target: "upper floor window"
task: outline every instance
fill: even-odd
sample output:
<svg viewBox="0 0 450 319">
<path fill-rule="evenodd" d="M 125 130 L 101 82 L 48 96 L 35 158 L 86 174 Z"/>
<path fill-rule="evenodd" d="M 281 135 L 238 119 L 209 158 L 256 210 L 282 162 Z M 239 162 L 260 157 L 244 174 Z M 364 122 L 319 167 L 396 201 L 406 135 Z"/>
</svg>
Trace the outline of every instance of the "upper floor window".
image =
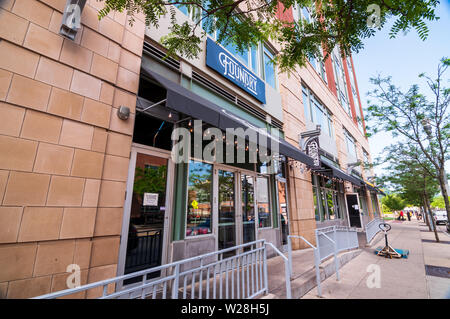
<svg viewBox="0 0 450 319">
<path fill-rule="evenodd" d="M 356 149 L 356 142 L 352 135 L 344 128 L 344 132 L 348 154 L 349 155 L 354 158 L 357 158 Z"/>
<path fill-rule="evenodd" d="M 321 129 L 324 133 L 330 137 L 334 137 L 334 130 L 332 116 L 331 112 L 319 101 L 312 91 L 302 85 L 303 105 L 305 114 L 305 118 L 313 123 L 321 125 Z"/>
<path fill-rule="evenodd" d="M 349 116 L 352 117 L 351 109 L 350 107 L 348 95 L 347 86 L 344 69 L 342 63 L 340 51 L 336 46 L 332 53 L 332 61 L 334 69 L 334 73 L 335 81 L 337 92 L 338 99 L 340 103 L 343 107 Z"/>
<path fill-rule="evenodd" d="M 369 166 L 370 164 L 369 156 L 368 152 L 366 152 L 363 148 L 363 158 L 364 162 L 363 164 L 366 177 L 367 178 L 370 174 Z"/>
<path fill-rule="evenodd" d="M 277 89 L 276 72 L 276 68 L 275 64 L 271 62 L 275 54 L 266 45 L 262 44 L 250 46 L 241 52 L 234 43 L 226 43 L 224 41 L 219 43 L 231 54 L 238 60 L 266 82 L 266 83 Z M 183 5 L 177 4 L 176 7 L 184 14 L 194 21 L 201 19 L 201 13 L 199 8 L 187 5 Z M 207 34 L 216 41 L 220 35 L 218 30 L 215 31 Z M 206 28 L 205 23 L 210 23 L 204 19 L 202 21 L 202 28 Z M 205 1 L 204 6 L 208 6 L 210 1 Z"/>
</svg>

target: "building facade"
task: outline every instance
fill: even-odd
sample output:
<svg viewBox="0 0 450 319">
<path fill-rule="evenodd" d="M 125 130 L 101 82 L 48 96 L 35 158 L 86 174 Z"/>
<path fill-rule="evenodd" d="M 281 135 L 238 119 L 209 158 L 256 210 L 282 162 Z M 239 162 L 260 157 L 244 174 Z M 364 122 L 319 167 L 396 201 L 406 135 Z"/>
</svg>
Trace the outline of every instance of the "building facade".
<svg viewBox="0 0 450 319">
<path fill-rule="evenodd" d="M 5 0 L 0 6 L 0 298 L 27 298 L 67 288 L 67 279 L 73 266 L 81 269 L 81 285 L 264 238 L 282 249 L 289 234 L 302 235 L 314 243 L 314 229 L 334 224 L 355 226 L 361 229 L 380 209 L 367 180 L 370 175 L 356 162 L 370 160 L 370 149 L 364 134 L 364 121 L 352 59 L 342 59 L 338 51 L 324 63 L 314 60 L 290 76 L 279 73 L 270 60 L 277 52 L 276 45 L 264 42 L 240 54 L 233 46 L 216 43 L 217 35 L 209 35 L 202 44 L 204 50 L 197 59 L 164 59 L 165 52 L 158 42 L 168 32 L 169 18 L 161 20 L 159 29 L 145 28 L 145 17 L 138 15 L 131 27 L 124 13 L 114 12 L 99 21 L 97 15 L 103 4 L 93 0 L 87 0 L 81 14 L 81 27 L 73 40 L 61 36 L 60 31 L 66 0 Z M 300 134 L 314 129 L 321 124 L 319 167 L 300 147 Z M 177 134 L 194 147 L 180 163 L 172 155 Z M 294 8 L 279 14 L 281 19 L 299 19 L 308 11 Z M 177 7 L 177 20 L 182 21 L 194 18 L 196 13 L 185 7 Z M 226 135 L 228 128 L 256 135 L 258 144 L 248 136 Z M 217 145 L 234 152 L 230 161 L 218 156 Z M 281 154 L 272 161 L 265 161 L 261 149 Z M 77 297 L 94 298 L 97 292 L 90 291 Z M 212 140 L 216 148 L 205 157 Z M 357 204 L 348 204 L 356 195 Z M 244 154 L 242 162 L 234 158 Z M 295 243 L 295 248 L 302 248 L 302 243 Z M 268 144 L 259 143 L 264 136 Z"/>
</svg>

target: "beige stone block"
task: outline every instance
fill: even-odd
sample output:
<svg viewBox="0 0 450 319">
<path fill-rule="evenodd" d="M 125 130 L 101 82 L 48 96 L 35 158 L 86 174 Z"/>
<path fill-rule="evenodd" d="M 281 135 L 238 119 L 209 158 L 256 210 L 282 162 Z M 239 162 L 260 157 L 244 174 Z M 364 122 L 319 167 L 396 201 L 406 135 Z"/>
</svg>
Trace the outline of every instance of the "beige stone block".
<svg viewBox="0 0 450 319">
<path fill-rule="evenodd" d="M 27 110 L 25 117 L 21 134 L 21 137 L 29 139 L 37 140 L 45 142 L 54 143 L 58 143 L 59 138 L 62 124 L 62 120 L 61 118 L 44 113 L 30 110 Z"/>
<path fill-rule="evenodd" d="M 126 185 L 124 182 L 108 181 L 102 181 L 100 190 L 99 203 L 99 207 L 123 207 L 125 195 L 125 191 Z"/>
<path fill-rule="evenodd" d="M 120 57 L 120 61 L 119 65 L 124 68 L 129 70 L 130 71 L 135 73 L 138 74 L 140 73 L 141 63 L 141 57 L 138 56 L 132 53 L 127 50 L 123 49 L 121 52 Z"/>
<path fill-rule="evenodd" d="M 62 0 L 39 0 L 42 2 L 46 4 L 52 8 L 56 10 L 57 10 L 62 13 L 64 10 L 66 3 L 66 1 Z"/>
<path fill-rule="evenodd" d="M 43 173 L 61 175 L 69 175 L 70 173 L 73 156 L 74 152 L 73 148 L 66 147 L 52 144 L 40 143 L 39 146 L 33 171 L 39 173 Z"/>
<path fill-rule="evenodd" d="M 45 28 L 49 26 L 53 10 L 44 4 L 39 1 L 33 0 L 16 0 L 13 8 L 12 12 L 24 18 Z"/>
<path fill-rule="evenodd" d="M 41 54 L 56 60 L 59 59 L 63 41 L 62 37 L 54 33 L 32 23 L 31 22 L 24 42 L 24 47 L 28 48 Z"/>
<path fill-rule="evenodd" d="M 5 100 L 7 96 L 10 86 L 11 80 L 12 82 L 12 73 L 7 71 L 3 70 L 0 69 L 0 100 Z"/>
<path fill-rule="evenodd" d="M 34 161 L 36 154 L 37 146 L 37 142 L 12 137 L 4 136 L 0 135 L 0 154 L 2 154 L 0 157 L 0 169 L 6 169 L 27 171 L 31 171 L 33 166 Z"/>
<path fill-rule="evenodd" d="M 95 229 L 94 236 L 103 236 L 120 235 L 122 226 L 123 218 L 123 208 L 98 208 L 95 225 Z"/>
<path fill-rule="evenodd" d="M 118 69 L 118 64 L 115 62 L 107 58 L 97 54 L 94 55 L 91 67 L 91 74 L 92 74 L 100 78 L 109 82 L 114 83 L 116 80 Z"/>
<path fill-rule="evenodd" d="M 85 187 L 83 197 L 82 207 L 96 207 L 98 204 L 99 195 L 100 187 L 100 180 L 90 179 L 86 179 Z"/>
<path fill-rule="evenodd" d="M 124 31 L 124 27 L 123 26 L 112 19 L 108 17 L 104 17 L 106 18 L 101 19 L 99 25 L 99 32 L 107 37 L 117 43 L 121 43 L 122 41 Z"/>
<path fill-rule="evenodd" d="M 32 205 L 41 206 L 45 205 L 50 177 L 49 175 L 26 173 L 11 171 L 3 203 L 4 205 L 13 206 L 19 206 Z"/>
<path fill-rule="evenodd" d="M 112 265 L 103 266 L 91 268 L 90 267 L 88 277 L 88 283 L 92 283 L 112 278 L 117 276 L 117 263 Z M 91 289 L 86 292 L 86 298 L 91 299 L 100 297 L 103 292 L 102 286 L 97 288 Z M 108 293 L 113 293 L 115 289 L 115 284 L 109 284 L 107 290 Z"/>
<path fill-rule="evenodd" d="M 113 264 L 118 262 L 118 256 L 120 241 L 119 235 L 114 237 L 110 237 L 94 238 L 92 241 L 92 245 L 91 262 L 90 267 L 96 267 L 100 266 Z"/>
<path fill-rule="evenodd" d="M 47 202 L 47 206 L 81 206 L 82 199 L 83 195 L 84 185 L 84 179 L 71 177 L 56 176 L 52 176 L 49 191 Z"/>
<path fill-rule="evenodd" d="M 21 45 L 25 37 L 28 25 L 28 21 L 20 17 L 5 10 L 0 9 L 0 38 L 2 38 L 15 43 Z"/>
<path fill-rule="evenodd" d="M 9 175 L 9 171 L 4 170 L 0 170 L 0 205 L 1 203 L 1 199 L 3 199 L 5 192 L 6 187 Z"/>
<path fill-rule="evenodd" d="M 138 19 L 135 19 L 134 23 L 131 25 L 128 23 L 125 24 L 125 28 L 141 39 L 143 39 L 145 34 L 145 22 Z"/>
<path fill-rule="evenodd" d="M 102 84 L 100 96 L 100 101 L 109 105 L 112 105 L 114 97 L 114 87 L 111 85 L 105 82 L 102 82 Z"/>
<path fill-rule="evenodd" d="M 108 58 L 117 63 L 119 63 L 120 59 L 120 55 L 121 49 L 120 45 L 112 41 L 109 41 L 108 55 L 107 56 Z"/>
<path fill-rule="evenodd" d="M 48 29 L 54 33 L 59 34 L 60 29 L 63 15 L 59 12 L 55 10 L 53 10 Z M 81 31 L 80 29 L 79 33 Z"/>
<path fill-rule="evenodd" d="M 37 244 L 38 246 L 33 276 L 41 276 L 66 272 L 67 266 L 73 263 L 74 252 L 75 244 L 75 240 L 57 240 L 59 241 L 42 242 Z"/>
<path fill-rule="evenodd" d="M 89 72 L 92 63 L 93 53 L 92 51 L 81 46 L 68 39 L 65 39 L 63 45 L 60 57 L 60 61 L 72 66 L 73 67 L 81 70 L 87 72 Z"/>
<path fill-rule="evenodd" d="M 81 45 L 86 48 L 101 55 L 106 56 L 108 55 L 108 49 L 109 41 L 107 38 L 92 30 L 87 28 L 85 28 L 82 38 Z"/>
<path fill-rule="evenodd" d="M 77 239 L 75 245 L 74 260 L 74 264 L 75 264 L 79 265 L 80 269 L 87 269 L 89 268 L 91 255 L 92 241 L 91 239 Z"/>
<path fill-rule="evenodd" d="M 59 88 L 63 89 L 68 90 L 70 86 L 73 74 L 73 69 L 67 66 L 44 57 L 41 57 L 38 67 L 35 79 Z"/>
<path fill-rule="evenodd" d="M 89 5 L 86 5 L 82 13 L 81 20 L 83 24 L 94 30 L 98 31 L 99 24 L 98 13 L 94 8 Z"/>
<path fill-rule="evenodd" d="M 60 231 L 63 214 L 63 208 L 34 207 L 25 207 L 20 228 L 18 239 L 19 242 L 54 240 L 58 239 Z"/>
<path fill-rule="evenodd" d="M 143 39 L 140 38 L 131 32 L 125 29 L 122 42 L 122 46 L 126 49 L 130 51 L 139 56 L 143 55 L 142 54 L 143 44 Z"/>
<path fill-rule="evenodd" d="M 104 158 L 104 154 L 96 152 L 80 150 L 76 149 L 72 169 L 71 175 L 73 176 L 98 179 L 101 178 L 102 174 Z"/>
<path fill-rule="evenodd" d="M 19 136 L 25 112 L 24 108 L 14 106 L 10 104 L 0 102 L 0 134 L 8 135 L 13 136 Z"/>
<path fill-rule="evenodd" d="M 129 158 L 131 149 L 132 137 L 128 135 L 121 134 L 113 132 L 109 132 L 108 134 L 108 138 L 106 146 L 106 153 L 111 155 L 115 155 Z"/>
<path fill-rule="evenodd" d="M 39 59 L 39 55 L 36 54 L 19 46 L 13 44 L 6 41 L 0 41 L 0 68 L 25 76 L 30 77 L 34 77 L 37 67 Z"/>
<path fill-rule="evenodd" d="M 0 282 L 17 280 L 27 278 L 32 276 L 33 268 L 36 255 L 36 251 L 37 247 L 36 243 L 32 243 L 28 244 L 16 244 L 0 245 Z"/>
<path fill-rule="evenodd" d="M 46 276 L 42 277 L 38 277 L 15 281 L 10 282 L 9 285 L 7 299 L 26 299 L 47 294 L 51 292 L 50 291 L 52 276 Z"/>
<path fill-rule="evenodd" d="M 58 274 L 52 276 L 51 293 L 63 290 L 69 289 L 68 282 L 74 285 L 73 272 Z M 59 299 L 84 299 L 86 294 L 85 290 L 77 293 L 56 298 Z M 81 270 L 80 273 L 80 285 L 84 285 L 87 284 L 88 270 Z"/>
<path fill-rule="evenodd" d="M 86 149 L 90 149 L 92 144 L 94 129 L 91 125 L 80 123 L 68 120 L 64 120 L 61 133 L 60 144 L 63 145 L 69 146 Z"/>
<path fill-rule="evenodd" d="M 0 207 L 0 223 L 1 227 L 0 238 L 0 243 L 12 243 L 17 241 L 17 238 L 21 221 L 23 208 L 21 207 Z"/>
<path fill-rule="evenodd" d="M 64 214 L 61 228 L 60 239 L 92 237 L 94 232 L 94 227 L 96 216 L 96 208 L 64 208 Z"/>
<path fill-rule="evenodd" d="M 111 109 L 112 109 L 110 105 L 99 102 L 86 98 L 84 103 L 82 115 L 81 120 L 84 122 L 95 125 L 101 127 L 108 128 L 111 115 Z"/>
<path fill-rule="evenodd" d="M 67 118 L 76 120 L 80 120 L 83 106 L 84 99 L 82 96 L 63 90 L 56 88 L 52 88 L 50 99 L 48 106 L 48 112 L 54 114 Z"/>
<path fill-rule="evenodd" d="M 137 74 L 126 69 L 121 67 L 118 68 L 118 69 L 116 85 L 133 93 L 137 93 L 139 86 L 139 74 Z"/>
<path fill-rule="evenodd" d="M 109 155 L 105 155 L 105 160 L 103 174 L 103 179 L 121 181 L 126 181 L 128 176 L 129 159 L 127 158 Z"/>
<path fill-rule="evenodd" d="M 95 100 L 98 100 L 100 96 L 101 84 L 100 80 L 88 74 L 75 70 L 73 76 L 70 91 Z"/>
<path fill-rule="evenodd" d="M 11 11 L 14 4 L 14 1 L 16 0 L 2 0 L 4 1 L 0 1 L 0 8 L 3 8 L 9 11 Z"/>
<path fill-rule="evenodd" d="M 42 111 L 46 111 L 51 89 L 50 86 L 38 81 L 33 80 L 18 75 L 14 75 L 12 81 L 6 101 L 11 103 L 16 104 L 38 110 Z"/>
<path fill-rule="evenodd" d="M 108 134 L 106 130 L 105 129 L 97 128 L 97 126 L 94 130 L 93 140 L 92 143 L 91 150 L 104 153 L 105 152 Z"/>
</svg>

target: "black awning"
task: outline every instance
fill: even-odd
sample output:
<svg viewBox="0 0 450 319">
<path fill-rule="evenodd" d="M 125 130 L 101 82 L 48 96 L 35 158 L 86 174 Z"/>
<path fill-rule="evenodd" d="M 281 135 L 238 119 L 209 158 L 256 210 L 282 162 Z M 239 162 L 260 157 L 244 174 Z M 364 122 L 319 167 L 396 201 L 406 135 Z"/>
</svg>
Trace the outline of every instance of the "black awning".
<svg viewBox="0 0 450 319">
<path fill-rule="evenodd" d="M 380 188 L 376 187 L 375 188 L 378 194 L 381 194 L 382 196 L 386 196 L 386 195 Z"/>
<path fill-rule="evenodd" d="M 361 186 L 361 181 L 358 179 L 352 176 L 347 174 L 341 170 L 326 163 L 321 160 L 321 164 L 326 168 L 324 169 L 313 169 L 314 173 L 315 172 L 321 173 L 330 177 L 330 178 L 334 178 L 333 177 L 348 181 L 355 185 L 356 186 Z"/>
<path fill-rule="evenodd" d="M 270 150 L 272 145 L 278 142 L 279 153 L 286 156 L 302 162 L 310 166 L 314 165 L 313 159 L 283 139 L 269 134 L 259 132 L 257 127 L 206 99 L 198 95 L 176 83 L 146 68 L 142 68 L 141 73 L 153 79 L 166 89 L 167 93 L 166 98 L 166 106 L 176 111 L 204 121 L 211 125 L 224 130 L 228 128 L 234 129 L 239 128 L 254 130 L 258 137 L 263 137 L 268 138 L 267 146 Z"/>
</svg>

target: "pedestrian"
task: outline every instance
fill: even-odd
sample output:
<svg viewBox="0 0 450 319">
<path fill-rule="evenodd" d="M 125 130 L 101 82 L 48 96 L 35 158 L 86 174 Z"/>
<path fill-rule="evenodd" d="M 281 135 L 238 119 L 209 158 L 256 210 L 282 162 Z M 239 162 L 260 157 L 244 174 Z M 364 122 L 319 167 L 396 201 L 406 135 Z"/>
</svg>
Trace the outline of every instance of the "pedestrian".
<svg viewBox="0 0 450 319">
<path fill-rule="evenodd" d="M 411 212 L 409 211 L 408 210 L 407 215 L 408 221 L 411 221 Z"/>
<path fill-rule="evenodd" d="M 401 220 L 405 220 L 403 211 L 400 211 L 400 218 Z"/>
</svg>

